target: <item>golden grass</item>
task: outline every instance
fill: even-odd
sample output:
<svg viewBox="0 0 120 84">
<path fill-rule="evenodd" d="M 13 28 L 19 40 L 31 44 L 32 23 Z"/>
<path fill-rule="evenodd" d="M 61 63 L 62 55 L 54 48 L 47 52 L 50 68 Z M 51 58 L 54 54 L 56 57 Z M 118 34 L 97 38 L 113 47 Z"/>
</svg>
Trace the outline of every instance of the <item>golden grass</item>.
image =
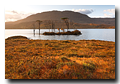
<svg viewBox="0 0 120 84">
<path fill-rule="evenodd" d="M 5 39 L 5 78 L 8 79 L 115 79 L 115 42 L 102 41 L 96 40 L 78 40 L 80 41 L 66 40 L 62 41 L 56 40 L 29 40 L 26 38 L 22 38 L 16 37 L 18 38 L 13 38 Z"/>
</svg>

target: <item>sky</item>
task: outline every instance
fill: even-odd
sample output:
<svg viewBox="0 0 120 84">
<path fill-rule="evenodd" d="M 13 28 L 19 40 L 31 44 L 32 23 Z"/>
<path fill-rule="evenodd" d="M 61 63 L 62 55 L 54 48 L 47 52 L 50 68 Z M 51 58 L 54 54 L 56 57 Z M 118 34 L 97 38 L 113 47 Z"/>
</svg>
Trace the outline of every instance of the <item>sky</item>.
<svg viewBox="0 0 120 84">
<path fill-rule="evenodd" d="M 15 21 L 26 18 L 27 17 L 33 14 L 40 13 L 42 12 L 55 10 L 59 11 L 63 11 L 67 10 L 77 12 L 88 15 L 89 17 L 94 18 L 114 18 L 115 16 L 115 5 L 21 5 L 23 6 L 19 5 L 8 5 L 10 6 L 5 6 L 5 22 L 11 21 Z"/>
</svg>

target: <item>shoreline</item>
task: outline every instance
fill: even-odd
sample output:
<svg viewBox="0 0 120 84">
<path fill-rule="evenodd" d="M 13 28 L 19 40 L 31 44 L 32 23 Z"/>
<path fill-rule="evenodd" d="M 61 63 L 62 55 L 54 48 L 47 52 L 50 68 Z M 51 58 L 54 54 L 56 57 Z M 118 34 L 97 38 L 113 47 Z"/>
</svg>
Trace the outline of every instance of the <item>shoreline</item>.
<svg viewBox="0 0 120 84">
<path fill-rule="evenodd" d="M 44 39 L 46 40 L 40 39 L 32 39 L 25 36 L 19 35 L 17 36 L 11 36 L 4 39 L 7 40 L 8 38 L 12 38 L 15 39 L 12 37 L 19 37 L 17 38 L 21 37 L 25 38 L 29 40 L 33 40 L 46 41 L 102 41 L 109 42 L 113 42 L 115 41 L 102 40 L 97 40 L 93 39 L 87 40 L 83 39 L 79 40 L 52 40 Z M 39 34 L 39 33 L 38 32 L 38 34 Z M 42 35 L 42 34 L 41 33 L 41 35 Z"/>
<path fill-rule="evenodd" d="M 9 38 L 10 38 L 19 37 L 17 38 L 21 37 L 25 38 L 29 40 L 44 40 L 42 39 L 32 39 L 22 35 L 17 35 L 19 36 L 10 36 L 4 39 L 7 40 Z M 101 40 L 89 39 L 91 40 L 86 40 L 87 41 L 103 41 L 110 42 L 114 42 L 116 41 L 105 40 Z M 65 40 L 51 40 L 46 39 L 43 41 L 47 40 L 45 41 L 67 41 Z M 81 41 L 79 40 L 67 40 L 70 41 Z M 86 41 L 84 40 L 86 39 L 80 39 L 82 40 Z M 37 34 L 39 34 L 38 32 Z M 43 35 L 42 33 L 41 35 Z M 52 36 L 52 35 L 51 34 L 51 36 Z"/>
</svg>

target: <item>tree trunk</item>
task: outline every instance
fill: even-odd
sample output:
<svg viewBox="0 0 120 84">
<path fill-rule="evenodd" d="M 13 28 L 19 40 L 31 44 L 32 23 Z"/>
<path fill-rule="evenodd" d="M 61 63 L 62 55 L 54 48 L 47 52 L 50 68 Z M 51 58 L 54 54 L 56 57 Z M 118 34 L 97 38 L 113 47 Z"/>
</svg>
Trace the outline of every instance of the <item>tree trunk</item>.
<svg viewBox="0 0 120 84">
<path fill-rule="evenodd" d="M 69 22 L 67 21 L 65 21 L 67 28 L 67 32 L 69 28 Z"/>
<path fill-rule="evenodd" d="M 34 30 L 33 28 L 34 35 L 35 37 L 35 25 L 33 23 Z"/>
<path fill-rule="evenodd" d="M 40 34 L 40 21 L 39 23 L 39 36 Z"/>
</svg>

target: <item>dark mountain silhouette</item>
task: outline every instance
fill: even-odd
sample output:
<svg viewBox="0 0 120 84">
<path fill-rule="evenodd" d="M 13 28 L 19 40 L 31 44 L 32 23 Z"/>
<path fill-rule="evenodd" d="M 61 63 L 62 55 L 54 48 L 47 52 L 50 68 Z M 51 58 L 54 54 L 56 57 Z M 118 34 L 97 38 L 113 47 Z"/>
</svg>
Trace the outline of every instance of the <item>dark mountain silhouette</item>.
<svg viewBox="0 0 120 84">
<path fill-rule="evenodd" d="M 65 17 L 69 18 L 69 20 L 75 23 L 86 24 L 91 24 L 89 23 L 98 24 L 104 24 L 108 25 L 115 26 L 115 18 L 91 18 L 84 14 L 78 13 L 79 12 L 67 11 L 47 11 L 49 12 L 44 12 L 31 15 L 26 18 L 13 22 L 6 22 L 5 24 L 5 28 L 22 28 L 24 27 L 29 28 L 31 24 L 35 23 L 36 20 L 43 20 L 41 21 L 53 20 L 62 21 L 61 18 Z"/>
</svg>

